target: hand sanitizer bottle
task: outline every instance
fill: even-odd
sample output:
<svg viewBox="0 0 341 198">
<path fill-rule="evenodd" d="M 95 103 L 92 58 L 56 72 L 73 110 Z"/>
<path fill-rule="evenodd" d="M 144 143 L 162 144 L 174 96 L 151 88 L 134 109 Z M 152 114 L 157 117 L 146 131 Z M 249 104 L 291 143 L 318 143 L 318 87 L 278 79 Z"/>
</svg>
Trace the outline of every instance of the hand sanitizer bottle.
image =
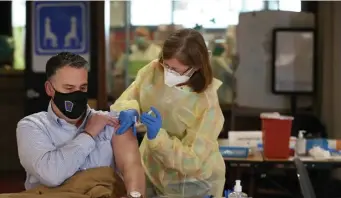
<svg viewBox="0 0 341 198">
<path fill-rule="evenodd" d="M 298 134 L 298 138 L 296 139 L 295 152 L 295 156 L 302 156 L 306 155 L 306 141 L 304 137 L 304 133 L 307 131 L 301 130 L 300 130 Z"/>
<path fill-rule="evenodd" d="M 236 183 L 234 187 L 234 192 L 230 193 L 228 197 L 229 198 L 247 198 L 247 194 L 242 192 L 241 180 L 240 182 L 240 180 L 236 180 Z"/>
</svg>

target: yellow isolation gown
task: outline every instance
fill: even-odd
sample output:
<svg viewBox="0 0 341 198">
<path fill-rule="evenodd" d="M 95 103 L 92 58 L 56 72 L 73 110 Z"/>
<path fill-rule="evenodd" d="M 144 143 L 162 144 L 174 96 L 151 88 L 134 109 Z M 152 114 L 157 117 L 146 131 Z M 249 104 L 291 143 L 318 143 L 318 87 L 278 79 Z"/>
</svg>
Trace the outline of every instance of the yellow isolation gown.
<svg viewBox="0 0 341 198">
<path fill-rule="evenodd" d="M 224 118 L 218 101 L 217 90 L 221 84 L 220 80 L 214 79 L 211 85 L 203 92 L 199 94 L 191 91 L 189 87 L 185 86 L 178 88 L 174 87 L 170 87 L 164 84 L 164 73 L 162 67 L 157 60 L 154 60 L 139 71 L 135 80 L 109 109 L 119 111 L 130 109 L 135 109 L 141 112 L 148 112 L 152 106 L 158 109 L 163 118 L 162 127 L 155 139 L 150 140 L 145 136 L 141 145 L 140 150 L 142 157 L 142 164 L 149 179 L 160 194 L 167 194 L 168 189 L 171 184 L 189 181 L 204 181 L 209 184 L 210 188 L 209 193 L 217 197 L 221 197 L 223 192 L 225 181 L 225 163 L 219 151 L 218 136 L 223 128 Z"/>
</svg>

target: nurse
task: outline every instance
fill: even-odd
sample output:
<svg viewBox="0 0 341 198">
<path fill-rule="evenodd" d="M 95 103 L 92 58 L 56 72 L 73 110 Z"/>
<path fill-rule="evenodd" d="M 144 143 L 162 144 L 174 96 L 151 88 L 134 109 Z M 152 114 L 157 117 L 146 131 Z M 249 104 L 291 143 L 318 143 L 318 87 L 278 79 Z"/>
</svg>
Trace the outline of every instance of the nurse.
<svg viewBox="0 0 341 198">
<path fill-rule="evenodd" d="M 225 180 L 225 166 L 224 161 L 220 153 L 217 139 L 223 127 L 224 119 L 218 100 L 217 90 L 222 83 L 213 77 L 212 70 L 210 64 L 208 49 L 202 36 L 198 31 L 191 29 L 181 29 L 171 34 L 165 41 L 159 59 L 151 62 L 139 71 L 136 79 L 112 106 L 112 110 L 122 111 L 119 118 L 121 126 L 116 133 L 121 134 L 128 128 L 135 126 L 134 117 L 140 115 L 140 121 L 147 127 L 147 132 L 140 147 L 143 164 L 148 182 L 147 197 L 152 197 L 158 195 L 180 194 L 185 198 L 208 188 L 208 193 L 217 197 L 222 197 Z"/>
</svg>

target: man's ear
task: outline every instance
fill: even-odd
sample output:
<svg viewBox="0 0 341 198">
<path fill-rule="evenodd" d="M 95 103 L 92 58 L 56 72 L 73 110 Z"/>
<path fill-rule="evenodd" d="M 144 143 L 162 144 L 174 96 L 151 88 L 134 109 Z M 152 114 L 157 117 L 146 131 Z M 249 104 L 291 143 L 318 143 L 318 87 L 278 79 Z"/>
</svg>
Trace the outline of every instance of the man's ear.
<svg viewBox="0 0 341 198">
<path fill-rule="evenodd" d="M 48 81 L 46 81 L 45 84 L 45 90 L 47 95 L 51 97 L 55 96 L 54 95 L 54 90 L 50 82 Z"/>
</svg>

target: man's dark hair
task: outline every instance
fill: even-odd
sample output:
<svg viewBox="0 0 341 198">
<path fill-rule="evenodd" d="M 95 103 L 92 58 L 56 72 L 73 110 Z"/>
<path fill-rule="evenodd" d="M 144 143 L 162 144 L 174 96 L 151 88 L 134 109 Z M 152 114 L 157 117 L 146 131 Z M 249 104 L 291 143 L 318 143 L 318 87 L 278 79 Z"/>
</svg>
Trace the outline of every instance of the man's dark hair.
<svg viewBox="0 0 341 198">
<path fill-rule="evenodd" d="M 68 66 L 76 68 L 88 68 L 88 63 L 82 56 L 69 52 L 63 52 L 53 56 L 47 61 L 46 66 L 46 75 L 47 79 L 50 79 L 55 74 L 57 70 L 65 66 Z"/>
</svg>

